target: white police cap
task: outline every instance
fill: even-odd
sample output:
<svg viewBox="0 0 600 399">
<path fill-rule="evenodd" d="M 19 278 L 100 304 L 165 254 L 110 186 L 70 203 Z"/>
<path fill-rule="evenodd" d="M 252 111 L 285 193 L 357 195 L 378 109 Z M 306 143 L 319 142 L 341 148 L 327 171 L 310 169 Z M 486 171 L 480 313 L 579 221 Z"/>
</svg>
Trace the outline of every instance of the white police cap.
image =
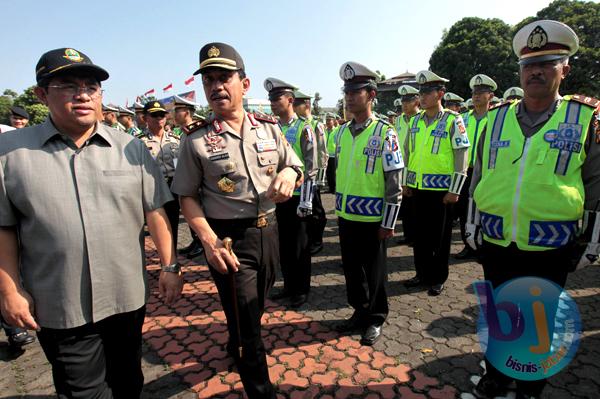
<svg viewBox="0 0 600 399">
<path fill-rule="evenodd" d="M 441 85 L 450 81 L 428 70 L 421 70 L 416 75 L 416 80 L 419 85 L 423 85 L 435 83 L 439 83 Z"/>
<path fill-rule="evenodd" d="M 134 112 L 131 110 L 124 107 L 119 106 L 118 109 L 119 115 L 122 116 L 126 115 L 131 116 L 135 116 L 135 112 Z"/>
<path fill-rule="evenodd" d="M 398 98 L 394 100 L 393 105 L 396 107 L 400 107 L 402 104 L 402 102 L 400 98 Z"/>
<path fill-rule="evenodd" d="M 522 88 L 518 87 L 510 87 L 504 92 L 503 97 L 504 100 L 507 100 L 511 98 L 523 98 L 524 96 L 524 92 Z"/>
<path fill-rule="evenodd" d="M 339 72 L 339 76 L 344 82 L 343 90 L 358 90 L 364 88 L 370 88 L 377 89 L 377 83 L 378 75 L 362 64 L 356 62 L 348 61 L 341 65 Z"/>
<path fill-rule="evenodd" d="M 398 89 L 398 94 L 399 94 L 404 97 L 405 96 L 414 96 L 419 94 L 419 93 L 418 89 L 414 88 L 413 86 L 407 85 L 401 85 Z"/>
<path fill-rule="evenodd" d="M 443 99 L 447 102 L 462 102 L 466 101 L 461 97 L 456 94 L 451 92 L 448 92 L 444 94 Z"/>
<path fill-rule="evenodd" d="M 570 56 L 576 53 L 579 47 L 579 40 L 575 32 L 568 26 L 562 22 L 551 20 L 539 20 L 528 24 L 521 28 L 516 34 L 513 39 L 513 51 L 519 58 L 519 64 L 524 65 L 536 62 L 542 62 L 555 60 Z"/>
<path fill-rule="evenodd" d="M 492 79 L 488 76 L 484 74 L 477 74 L 470 79 L 469 85 L 472 90 L 477 86 L 486 86 L 490 87 L 493 92 L 497 89 L 497 83 Z"/>
</svg>

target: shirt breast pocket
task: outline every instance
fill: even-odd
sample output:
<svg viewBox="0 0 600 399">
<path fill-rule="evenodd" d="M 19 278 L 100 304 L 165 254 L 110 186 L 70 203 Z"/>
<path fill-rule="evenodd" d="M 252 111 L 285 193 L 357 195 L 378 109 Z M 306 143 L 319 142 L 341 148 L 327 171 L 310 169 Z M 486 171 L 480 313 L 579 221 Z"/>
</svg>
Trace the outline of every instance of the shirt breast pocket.
<svg viewBox="0 0 600 399">
<path fill-rule="evenodd" d="M 115 169 L 113 170 L 103 170 L 99 186 L 99 195 L 108 197 L 117 203 L 126 202 L 133 204 L 140 201 L 139 191 L 141 186 L 141 180 L 139 175 L 133 170 L 121 170 Z"/>
</svg>

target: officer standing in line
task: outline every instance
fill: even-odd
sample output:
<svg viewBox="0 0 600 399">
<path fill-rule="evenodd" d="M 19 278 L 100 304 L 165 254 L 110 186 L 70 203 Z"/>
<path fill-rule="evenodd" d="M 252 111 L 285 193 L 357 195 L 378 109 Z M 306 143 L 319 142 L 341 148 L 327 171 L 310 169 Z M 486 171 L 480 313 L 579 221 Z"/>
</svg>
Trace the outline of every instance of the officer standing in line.
<svg viewBox="0 0 600 399">
<path fill-rule="evenodd" d="M 144 105 L 138 102 L 135 102 L 133 108 L 133 109 L 135 113 L 135 122 L 138 129 L 143 132 L 146 128 L 146 123 L 144 119 Z"/>
<path fill-rule="evenodd" d="M 308 219 L 309 246 L 311 255 L 315 255 L 323 249 L 323 235 L 327 220 L 320 193 L 320 187 L 324 185 L 325 173 L 329 158 L 325 131 L 325 127 L 322 122 L 312 116 L 311 109 L 311 97 L 297 90 L 294 92 L 294 111 L 300 118 L 304 118 L 312 127 L 315 137 L 317 152 L 317 172 L 316 183 L 314 187 L 312 215 Z"/>
<path fill-rule="evenodd" d="M 396 117 L 398 116 L 395 112 L 391 111 L 389 111 L 386 113 L 388 120 L 388 122 L 393 126 L 395 126 L 396 122 Z"/>
<path fill-rule="evenodd" d="M 570 71 L 569 57 L 575 54 L 579 46 L 577 35 L 570 27 L 558 21 L 538 20 L 522 27 L 513 38 L 513 50 L 519 59 L 521 87 L 525 90 L 523 101 L 506 102 L 490 111 L 486 130 L 480 137 L 470 191 L 475 202 L 470 201 L 470 222 L 467 226 L 469 242 L 473 247 L 481 245 L 482 261 L 484 276 L 494 288 L 512 279 L 528 276 L 544 278 L 564 287 L 569 271 L 592 264 L 598 257 L 599 245 L 600 153 L 599 100 L 577 95 L 560 97 L 560 84 Z M 503 396 L 512 379 L 495 368 L 486 360 L 486 373 L 473 390 L 478 399 Z M 517 380 L 517 399 L 539 397 L 545 385 L 544 379 L 531 381 Z M 545 304 L 546 314 L 550 316 L 548 336 L 553 338 L 554 312 Z M 580 219 L 586 222 L 579 232 L 577 226 Z"/>
<path fill-rule="evenodd" d="M 173 134 L 180 138 L 180 146 L 186 136 L 182 128 L 190 125 L 194 122 L 193 117 L 196 108 L 196 104 L 182 97 L 175 95 L 173 101 L 174 108 L 173 112 L 174 116 L 174 120 L 177 125 L 173 132 Z M 192 241 L 187 247 L 181 249 L 179 253 L 186 256 L 187 258 L 192 259 L 202 254 L 204 250 L 200 241 L 197 235 L 191 227 L 189 227 Z"/>
<path fill-rule="evenodd" d="M 28 126 L 29 121 L 30 117 L 28 112 L 24 108 L 17 106 L 12 106 L 10 109 L 10 116 L 9 118 L 10 122 L 10 126 L 16 129 L 20 129 Z"/>
<path fill-rule="evenodd" d="M 452 205 L 457 202 L 466 177 L 467 161 L 469 142 L 462 119 L 457 113 L 442 107 L 441 101 L 444 96 L 447 79 L 443 78 L 428 70 L 418 72 L 416 78 L 419 85 L 420 103 L 423 110 L 411 119 L 409 136 L 405 142 L 406 162 L 408 166 L 403 176 L 403 184 L 407 186 L 405 196 L 414 196 L 416 224 L 414 254 L 416 276 L 406 281 L 404 286 L 411 287 L 423 285 L 429 286 L 428 295 L 435 296 L 440 294 L 448 277 L 448 260 L 450 249 L 452 218 Z"/>
<path fill-rule="evenodd" d="M 310 289 L 311 269 L 311 256 L 309 244 L 308 223 L 308 216 L 312 215 L 314 189 L 317 170 L 317 148 L 313 130 L 308 120 L 297 116 L 293 107 L 295 86 L 275 78 L 267 78 L 264 82 L 264 88 L 267 90 L 273 113 L 279 117 L 281 129 L 283 134 L 295 153 L 303 164 L 304 182 L 300 188 L 294 191 L 292 199 L 278 204 L 276 208 L 276 212 L 279 229 L 279 242 L 281 265 L 284 282 L 284 289 L 270 298 L 277 300 L 289 297 L 293 308 L 297 308 L 307 301 Z"/>
<path fill-rule="evenodd" d="M 357 62 L 345 62 L 340 69 L 340 76 L 344 82 L 344 96 L 346 104 L 354 119 L 340 127 L 336 144 L 336 213 L 338 217 L 341 252 L 348 302 L 355 309 L 352 317 L 336 326 L 338 331 L 347 332 L 362 329 L 361 344 L 372 345 L 380 338 L 383 324 L 388 314 L 388 305 L 386 289 L 387 275 L 387 256 L 386 239 L 392 237 L 399 212 L 402 190 L 400 184 L 402 170 L 404 165 L 397 135 L 389 124 L 374 117 L 372 113 L 372 105 L 377 93 L 377 74 Z"/>
<path fill-rule="evenodd" d="M 403 85 L 398 88 L 398 92 L 401 96 L 399 100 L 401 109 L 401 113 L 396 120 L 396 131 L 398 135 L 401 150 L 403 154 L 403 159 L 406 159 L 404 151 L 404 145 L 410 129 L 409 123 L 411 118 L 419 112 L 419 91 L 415 88 L 409 85 Z M 410 246 L 414 246 L 415 226 L 415 214 L 413 198 L 405 196 L 401 204 L 400 217 L 402 221 L 403 231 L 403 237 L 396 240 L 400 244 L 405 244 Z"/>
<path fill-rule="evenodd" d="M 265 115 L 255 115 L 244 112 L 243 96 L 250 89 L 250 80 L 246 77 L 243 60 L 235 48 L 223 43 L 209 43 L 200 50 L 200 67 L 195 74 L 202 74 L 202 82 L 207 101 L 214 113 L 205 121 L 198 121 L 185 128 L 187 136 L 182 145 L 179 162 L 172 188 L 180 197 L 183 213 L 187 221 L 198 234 L 205 249 L 206 257 L 226 315 L 230 339 L 227 350 L 234 358 L 246 393 L 250 399 L 276 398 L 275 391 L 270 381 L 265 351 L 261 336 L 261 318 L 263 314 L 265 296 L 274 282 L 275 268 L 279 262 L 277 223 L 274 216 L 275 204 L 289 199 L 302 178 L 301 163 L 288 143 L 282 139 L 280 130 L 275 119 Z M 234 273 L 238 313 L 234 310 L 228 273 Z M 222 241 L 226 236 L 233 240 L 232 252 L 225 248 Z"/>
<path fill-rule="evenodd" d="M 332 113 L 327 113 L 326 118 L 326 139 L 328 156 L 329 158 L 327 164 L 326 175 L 328 186 L 328 193 L 333 194 L 335 193 L 335 185 L 336 181 L 335 176 L 336 173 L 335 168 L 335 156 L 336 144 L 335 136 L 339 129 L 339 126 L 336 126 L 336 115 Z"/>
<path fill-rule="evenodd" d="M 511 87 L 506 90 L 503 95 L 503 97 L 504 101 L 519 100 L 523 98 L 524 96 L 524 92 L 522 88 L 518 87 L 514 86 L 516 87 Z"/>
<path fill-rule="evenodd" d="M 179 150 L 179 137 L 170 132 L 165 131 L 165 127 L 167 112 L 161 103 L 157 101 L 152 101 L 145 104 L 144 111 L 144 117 L 147 124 L 147 130 L 140 138 L 146 145 L 152 156 L 158 164 L 169 187 L 170 187 L 174 176 L 176 167 Z M 164 204 L 164 208 L 170 223 L 173 235 L 173 243 L 176 249 L 177 247 L 178 230 L 180 207 L 177 194 L 173 193 L 174 200 Z"/>
<path fill-rule="evenodd" d="M 119 110 L 118 108 L 108 105 L 103 104 L 102 109 L 103 123 L 112 128 L 125 132 L 126 130 L 122 124 L 118 122 Z"/>
<path fill-rule="evenodd" d="M 463 114 L 462 117 L 467 133 L 470 145 L 468 153 L 468 161 L 467 178 L 463 186 L 459 200 L 454 209 L 459 218 L 460 223 L 461 237 L 465 245 L 462 251 L 454 256 L 457 259 L 466 259 L 475 257 L 475 252 L 466 244 L 465 227 L 467 219 L 469 192 L 476 152 L 477 144 L 482 132 L 486 128 L 488 110 L 490 106 L 490 101 L 494 96 L 494 92 L 497 88 L 496 82 L 488 76 L 484 74 L 477 74 L 471 78 L 469 84 L 472 91 L 472 100 L 474 105 L 474 109 Z"/>
<path fill-rule="evenodd" d="M 444 95 L 444 108 L 448 109 L 457 113 L 460 113 L 461 107 L 463 103 L 465 100 L 461 97 L 454 93 L 450 92 L 446 92 Z"/>
<path fill-rule="evenodd" d="M 137 137 L 141 132 L 141 130 L 135 126 L 134 121 L 135 116 L 135 112 L 123 107 L 118 107 L 118 115 L 117 119 L 120 124 L 125 128 L 125 132 L 130 135 Z"/>
</svg>

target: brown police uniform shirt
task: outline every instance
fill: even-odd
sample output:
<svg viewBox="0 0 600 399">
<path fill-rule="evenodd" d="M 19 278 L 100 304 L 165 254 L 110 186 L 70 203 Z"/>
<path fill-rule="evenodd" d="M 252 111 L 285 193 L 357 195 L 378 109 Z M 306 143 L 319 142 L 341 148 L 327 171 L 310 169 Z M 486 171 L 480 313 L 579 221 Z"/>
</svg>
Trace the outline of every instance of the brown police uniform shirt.
<svg viewBox="0 0 600 399">
<path fill-rule="evenodd" d="M 280 170 L 288 166 L 303 166 L 283 136 L 275 120 L 269 122 L 255 118 L 253 114 L 245 113 L 241 132 L 236 132 L 213 114 L 201 126 L 186 137 L 180 148 L 179 159 L 171 189 L 177 195 L 198 197 L 207 218 L 228 219 L 255 218 L 274 211 L 276 205 L 266 197 L 266 191 Z"/>
<path fill-rule="evenodd" d="M 145 135 L 140 138 L 146 145 L 152 156 L 158 164 L 165 178 L 170 179 L 174 176 L 179 151 L 180 139 L 175 133 L 167 132 L 163 132 L 162 137 L 154 136 L 148 130 Z"/>
<path fill-rule="evenodd" d="M 143 229 L 145 212 L 159 208 L 173 199 L 158 167 L 143 142 L 98 122 L 94 133 L 81 148 L 77 148 L 71 139 L 61 134 L 48 118 L 43 124 L 0 135 L 0 227 L 17 227 L 20 241 L 19 254 L 20 271 L 24 287 L 34 298 L 36 320 L 43 327 L 60 329 L 71 328 L 98 321 L 115 314 L 136 310 L 144 305 L 148 293 L 144 263 Z"/>
</svg>

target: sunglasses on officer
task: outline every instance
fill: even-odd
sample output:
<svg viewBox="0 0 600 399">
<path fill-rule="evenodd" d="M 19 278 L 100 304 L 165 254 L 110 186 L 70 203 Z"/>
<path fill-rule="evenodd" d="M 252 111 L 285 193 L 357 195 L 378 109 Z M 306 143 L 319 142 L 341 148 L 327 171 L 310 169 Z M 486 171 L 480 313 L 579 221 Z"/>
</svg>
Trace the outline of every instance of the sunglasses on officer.
<svg viewBox="0 0 600 399">
<path fill-rule="evenodd" d="M 166 113 L 162 112 L 158 112 L 154 113 L 149 113 L 150 117 L 155 118 L 161 119 L 166 117 Z"/>
<path fill-rule="evenodd" d="M 441 86 L 423 86 L 419 88 L 419 94 L 422 95 L 432 93 L 432 92 L 441 90 L 445 87 Z"/>
</svg>

